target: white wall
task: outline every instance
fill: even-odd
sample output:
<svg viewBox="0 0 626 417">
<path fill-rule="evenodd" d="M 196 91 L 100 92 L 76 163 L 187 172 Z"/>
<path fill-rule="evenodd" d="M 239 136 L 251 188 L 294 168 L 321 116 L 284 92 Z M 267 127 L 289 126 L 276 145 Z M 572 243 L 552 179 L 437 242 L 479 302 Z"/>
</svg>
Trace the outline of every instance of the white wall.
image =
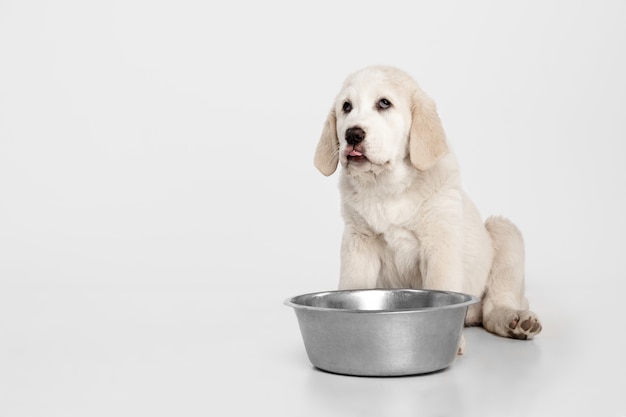
<svg viewBox="0 0 626 417">
<path fill-rule="evenodd" d="M 340 222 L 336 177 L 324 178 L 312 165 L 313 151 L 329 106 L 346 74 L 368 64 L 392 64 L 409 71 L 436 101 L 450 141 L 459 158 L 466 187 L 483 214 L 504 214 L 515 220 L 526 235 L 529 285 L 593 284 L 623 289 L 626 198 L 626 25 L 626 4 L 620 1 L 436 2 L 319 1 L 304 5 L 288 2 L 129 1 L 0 1 L 0 287 L 24 283 L 209 285 L 224 288 L 276 287 L 279 298 L 303 289 L 312 291 L 333 288 L 337 283 Z"/>
</svg>

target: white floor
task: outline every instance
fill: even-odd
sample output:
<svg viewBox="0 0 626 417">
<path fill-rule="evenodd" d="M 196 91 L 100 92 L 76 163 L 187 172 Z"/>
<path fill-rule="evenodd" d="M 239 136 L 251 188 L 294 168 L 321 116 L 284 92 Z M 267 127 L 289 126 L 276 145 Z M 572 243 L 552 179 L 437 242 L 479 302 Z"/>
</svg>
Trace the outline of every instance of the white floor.
<svg viewBox="0 0 626 417">
<path fill-rule="evenodd" d="M 621 295 L 608 291 L 590 296 L 587 288 L 572 288 L 562 293 L 551 292 L 547 287 L 533 287 L 534 306 L 544 322 L 544 331 L 535 341 L 516 341 L 493 336 L 478 328 L 466 329 L 467 352 L 444 371 L 430 375 L 394 378 L 368 378 L 334 375 L 314 369 L 307 360 L 294 313 L 281 303 L 288 295 L 272 289 L 211 288 L 198 285 L 127 286 L 120 285 L 82 287 L 70 284 L 50 286 L 13 286 L 0 293 L 0 408 L 2 416 L 149 416 L 254 415 L 338 416 L 430 415 L 442 416 L 625 416 L 626 408 L 624 385 L 626 345 L 621 318 Z"/>
</svg>

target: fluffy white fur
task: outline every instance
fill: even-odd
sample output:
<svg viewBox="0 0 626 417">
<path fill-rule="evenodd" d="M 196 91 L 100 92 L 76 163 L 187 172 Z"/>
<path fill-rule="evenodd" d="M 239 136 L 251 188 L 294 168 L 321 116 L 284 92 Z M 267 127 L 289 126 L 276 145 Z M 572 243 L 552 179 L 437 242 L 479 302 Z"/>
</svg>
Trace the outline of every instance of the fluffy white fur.
<svg viewBox="0 0 626 417">
<path fill-rule="evenodd" d="M 489 331 L 501 336 L 529 340 L 541 331 L 541 325 L 536 315 L 530 311 L 524 293 L 524 246 L 521 234 L 514 224 L 502 217 L 492 217 L 483 222 L 476 208 L 462 188 L 456 159 L 449 147 L 434 103 L 407 73 L 395 68 L 377 66 L 365 68 L 350 75 L 345 81 L 328 116 L 316 150 L 315 165 L 325 175 L 331 175 L 341 163 L 340 189 L 345 227 L 341 248 L 340 289 L 389 288 L 419 288 L 458 291 L 478 296 L 482 301 L 469 309 L 465 325 L 482 325 Z"/>
</svg>

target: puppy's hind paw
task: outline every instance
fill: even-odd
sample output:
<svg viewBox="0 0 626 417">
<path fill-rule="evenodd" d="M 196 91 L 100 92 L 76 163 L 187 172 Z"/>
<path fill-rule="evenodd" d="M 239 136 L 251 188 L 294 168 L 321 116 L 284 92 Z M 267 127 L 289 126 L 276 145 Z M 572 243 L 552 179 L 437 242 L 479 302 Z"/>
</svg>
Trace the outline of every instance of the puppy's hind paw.
<svg viewBox="0 0 626 417">
<path fill-rule="evenodd" d="M 542 326 L 538 318 L 533 312 L 527 310 L 525 311 L 517 311 L 509 321 L 507 331 L 509 337 L 516 339 L 529 340 L 541 332 Z"/>
</svg>

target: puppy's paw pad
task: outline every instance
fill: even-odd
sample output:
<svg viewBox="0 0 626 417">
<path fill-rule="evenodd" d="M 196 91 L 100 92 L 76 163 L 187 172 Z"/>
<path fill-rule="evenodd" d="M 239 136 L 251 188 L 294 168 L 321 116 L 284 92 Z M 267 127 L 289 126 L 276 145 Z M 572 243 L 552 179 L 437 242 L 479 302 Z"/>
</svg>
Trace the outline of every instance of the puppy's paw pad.
<svg viewBox="0 0 626 417">
<path fill-rule="evenodd" d="M 519 311 L 509 320 L 508 328 L 509 326 L 508 333 L 509 337 L 524 340 L 531 339 L 542 331 L 542 327 L 540 321 L 534 313 L 530 311 Z"/>
</svg>

